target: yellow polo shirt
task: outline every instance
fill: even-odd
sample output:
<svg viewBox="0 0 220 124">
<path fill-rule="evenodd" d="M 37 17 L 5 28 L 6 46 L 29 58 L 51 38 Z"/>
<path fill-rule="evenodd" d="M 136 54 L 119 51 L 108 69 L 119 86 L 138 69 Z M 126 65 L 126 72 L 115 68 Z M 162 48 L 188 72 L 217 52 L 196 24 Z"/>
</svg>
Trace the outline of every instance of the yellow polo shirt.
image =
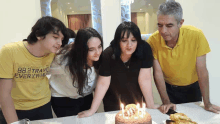
<svg viewBox="0 0 220 124">
<path fill-rule="evenodd" d="M 13 84 L 13 88 L 12 89 L 11 94 L 14 104 L 16 110 L 30 110 L 44 105 L 50 101 L 51 97 L 51 92 L 49 88 L 49 82 L 46 76 L 46 75 L 49 70 L 51 62 L 52 62 L 55 55 L 56 54 L 52 53 L 43 57 L 36 57 L 31 54 L 26 48 L 24 44 L 28 45 L 26 41 L 20 41 L 18 42 L 10 43 L 3 46 L 1 50 L 0 51 L 0 78 L 8 78 L 12 79 Z"/>
<path fill-rule="evenodd" d="M 148 42 L 150 45 L 153 51 L 154 58 L 157 59 L 162 69 L 164 76 L 166 82 L 172 85 L 183 86 L 189 85 L 199 80 L 198 79 L 196 68 L 196 58 L 200 56 L 204 55 L 211 51 L 208 42 L 203 33 L 201 30 L 193 26 L 182 26 L 180 29 L 178 41 L 175 47 L 171 48 L 166 45 L 165 41 L 161 35 L 160 36 L 159 31 L 157 31 L 150 36 L 148 40 Z"/>
</svg>

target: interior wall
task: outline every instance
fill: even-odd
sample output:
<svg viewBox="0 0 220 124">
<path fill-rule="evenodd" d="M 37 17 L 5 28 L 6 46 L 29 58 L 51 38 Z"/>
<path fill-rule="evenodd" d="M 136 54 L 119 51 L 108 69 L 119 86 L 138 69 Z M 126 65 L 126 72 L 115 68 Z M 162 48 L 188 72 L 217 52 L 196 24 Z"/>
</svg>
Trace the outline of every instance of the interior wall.
<svg viewBox="0 0 220 124">
<path fill-rule="evenodd" d="M 120 0 L 100 0 L 101 2 L 101 8 L 102 24 L 103 37 L 104 45 L 104 49 L 109 46 L 111 41 L 114 37 L 115 32 L 117 27 L 118 27 L 121 22 L 121 9 Z"/>
<path fill-rule="evenodd" d="M 220 48 L 220 42 L 219 31 L 220 27 L 219 22 L 220 18 L 219 13 L 219 9 L 220 1 L 218 0 L 175 0 L 178 2 L 182 5 L 183 11 L 183 17 L 185 21 L 184 24 L 191 25 L 193 25 L 201 29 L 206 37 L 209 43 L 211 50 L 211 52 L 207 54 L 207 68 L 209 72 L 210 92 L 210 96 L 211 102 L 215 103 L 219 105 L 220 105 L 220 100 L 219 96 L 220 90 L 219 91 L 220 83 L 220 76 L 219 72 L 220 68 L 220 64 L 219 66 L 220 60 L 219 55 L 220 51 L 219 46 Z"/>
<path fill-rule="evenodd" d="M 147 34 L 155 32 L 157 29 L 157 19 L 156 10 L 150 9 L 146 12 L 137 12 L 137 24 L 141 32 L 141 34 Z"/>
<path fill-rule="evenodd" d="M 92 14 L 91 11 L 85 11 L 81 12 L 74 12 L 66 15 L 70 15 L 81 14 Z"/>
<path fill-rule="evenodd" d="M 22 4 L 20 0 L 1 0 L 0 3 L 0 14 L 2 18 L 0 20 L 0 48 L 5 44 L 12 42 L 20 41 L 24 39 L 28 36 L 30 32 L 32 27 L 35 23 L 41 16 L 40 0 L 22 0 Z"/>
<path fill-rule="evenodd" d="M 51 10 L 52 16 L 60 20 L 64 23 L 66 27 L 68 27 L 68 23 L 67 14 L 65 12 L 63 7 L 62 9 L 62 4 L 58 2 L 51 2 Z"/>
<path fill-rule="evenodd" d="M 157 17 L 156 10 L 152 9 L 148 9 L 148 10 L 145 14 L 145 19 L 146 19 L 145 24 L 146 26 L 145 25 L 146 34 L 154 33 L 157 29 Z"/>
<path fill-rule="evenodd" d="M 141 34 L 146 34 L 147 33 L 146 30 L 146 25 L 145 12 L 138 12 L 137 15 L 137 25 L 139 28 L 141 32 Z"/>
</svg>

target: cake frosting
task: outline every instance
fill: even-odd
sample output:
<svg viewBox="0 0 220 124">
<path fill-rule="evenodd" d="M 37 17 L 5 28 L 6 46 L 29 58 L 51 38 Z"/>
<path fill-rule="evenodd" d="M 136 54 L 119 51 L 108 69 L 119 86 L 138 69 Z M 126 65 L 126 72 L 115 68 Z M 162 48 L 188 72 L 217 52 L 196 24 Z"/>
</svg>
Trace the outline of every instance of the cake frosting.
<svg viewBox="0 0 220 124">
<path fill-rule="evenodd" d="M 139 110 L 139 113 L 138 110 L 135 104 L 130 104 L 126 106 L 124 111 L 124 115 L 123 117 L 122 110 L 117 113 L 115 117 L 115 124 L 152 124 L 152 119 L 150 115 L 150 114 L 145 111 L 144 112 L 142 115 L 142 111 Z"/>
</svg>

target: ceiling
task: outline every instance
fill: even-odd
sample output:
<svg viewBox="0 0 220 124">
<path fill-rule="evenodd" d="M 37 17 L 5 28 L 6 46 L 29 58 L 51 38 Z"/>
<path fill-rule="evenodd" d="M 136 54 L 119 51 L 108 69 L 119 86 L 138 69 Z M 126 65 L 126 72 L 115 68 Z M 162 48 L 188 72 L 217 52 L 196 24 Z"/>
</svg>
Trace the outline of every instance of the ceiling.
<svg viewBox="0 0 220 124">
<path fill-rule="evenodd" d="M 50 2 L 55 2 L 59 3 L 58 5 L 62 6 L 63 9 L 67 15 L 79 13 L 91 13 L 91 7 L 90 0 L 53 0 Z M 165 0 L 134 0 L 134 3 L 131 4 L 131 11 L 134 12 L 146 12 L 150 9 L 157 9 L 160 3 L 165 2 Z"/>
</svg>

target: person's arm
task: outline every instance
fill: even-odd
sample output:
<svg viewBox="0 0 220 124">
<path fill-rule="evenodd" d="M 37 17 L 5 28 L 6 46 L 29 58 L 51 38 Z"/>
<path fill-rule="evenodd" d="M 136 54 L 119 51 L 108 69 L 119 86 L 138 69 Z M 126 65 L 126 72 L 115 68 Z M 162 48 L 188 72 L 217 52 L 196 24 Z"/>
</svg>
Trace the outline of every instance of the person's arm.
<svg viewBox="0 0 220 124">
<path fill-rule="evenodd" d="M 47 75 L 60 74 L 65 74 L 64 68 L 63 70 L 61 66 L 62 65 L 57 65 L 55 66 L 51 66 L 47 74 Z"/>
<path fill-rule="evenodd" d="M 58 64 L 57 59 L 58 59 L 60 58 L 55 58 L 51 64 L 50 68 L 47 74 L 47 75 L 60 74 L 65 74 L 65 71 L 64 71 L 66 68 L 64 63 Z"/>
<path fill-rule="evenodd" d="M 152 109 L 157 108 L 154 105 L 154 103 L 152 91 L 152 87 L 151 80 L 152 82 L 151 72 L 151 68 L 141 68 L 139 74 L 138 80 L 140 88 L 142 92 L 146 102 L 146 107 L 149 108 L 154 108 Z"/>
<path fill-rule="evenodd" d="M 174 110 L 176 109 L 176 105 L 171 103 L 169 98 L 167 94 L 165 83 L 164 76 L 163 78 L 163 73 L 160 65 L 157 59 L 154 59 L 153 62 L 153 73 L 156 86 L 158 90 L 163 104 L 161 105 L 160 110 L 163 113 L 167 113 L 170 108 L 174 109 Z"/>
<path fill-rule="evenodd" d="M 5 118 L 7 122 L 8 123 L 12 123 L 18 121 L 18 119 L 14 105 L 11 95 L 12 85 L 13 87 L 12 79 L 2 79 L 1 77 L 0 82 L 0 97 L 1 101 L 0 102 L 2 111 Z"/>
<path fill-rule="evenodd" d="M 209 80 L 208 71 L 206 67 L 206 55 L 201 56 L 197 57 L 196 62 L 197 71 L 198 79 L 199 84 L 201 92 L 203 98 L 204 104 L 206 110 L 209 111 L 216 113 L 218 113 L 219 110 L 220 112 L 220 107 L 215 105 L 211 104 L 209 97 Z"/>
<path fill-rule="evenodd" d="M 103 76 L 99 76 L 97 83 L 97 85 L 95 91 L 94 96 L 91 107 L 90 109 L 82 112 L 78 113 L 78 116 L 79 118 L 86 117 L 93 115 L 98 109 L 99 105 L 100 107 L 101 102 L 104 97 L 104 96 L 108 89 L 109 88 L 111 76 L 106 76 L 108 77 Z"/>
</svg>

